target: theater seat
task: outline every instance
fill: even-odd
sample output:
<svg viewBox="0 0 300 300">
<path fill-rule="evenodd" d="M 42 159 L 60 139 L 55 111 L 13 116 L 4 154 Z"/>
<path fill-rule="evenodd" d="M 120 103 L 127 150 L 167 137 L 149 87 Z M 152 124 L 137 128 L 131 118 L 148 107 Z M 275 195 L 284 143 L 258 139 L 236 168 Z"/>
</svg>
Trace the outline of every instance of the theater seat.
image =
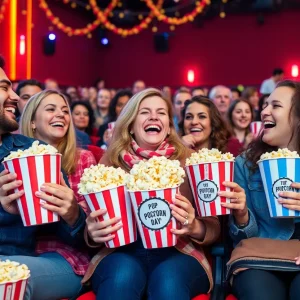
<svg viewBox="0 0 300 300">
<path fill-rule="evenodd" d="M 96 146 L 98 142 L 99 140 L 100 142 L 100 137 L 96 136 L 90 136 L 90 137 L 92 144 Z"/>
<path fill-rule="evenodd" d="M 76 299 L 79 300 L 96 300 L 96 298 L 93 292 L 89 292 L 87 293 L 82 295 L 78 298 Z M 208 300 L 210 299 L 209 295 L 200 295 L 196 297 L 191 300 Z M 234 299 L 230 299 L 228 300 L 232 300 Z"/>
<path fill-rule="evenodd" d="M 105 152 L 103 149 L 97 146 L 92 145 L 88 145 L 87 149 L 92 152 L 95 158 L 97 163 L 98 163 L 101 158 Z"/>
</svg>

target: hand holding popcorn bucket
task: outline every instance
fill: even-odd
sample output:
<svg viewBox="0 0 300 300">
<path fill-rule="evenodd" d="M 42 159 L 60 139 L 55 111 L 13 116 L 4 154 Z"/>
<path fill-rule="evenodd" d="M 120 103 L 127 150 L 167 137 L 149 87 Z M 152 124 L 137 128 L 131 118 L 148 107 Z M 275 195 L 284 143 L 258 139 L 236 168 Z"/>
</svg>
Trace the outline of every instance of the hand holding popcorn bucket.
<svg viewBox="0 0 300 300">
<path fill-rule="evenodd" d="M 144 248 L 149 249 L 156 248 L 171 247 L 176 245 L 177 241 L 177 236 L 171 232 L 171 229 L 179 229 L 180 224 L 172 215 L 170 206 L 175 198 L 176 193 L 179 193 L 179 187 L 183 180 L 185 173 L 181 167 L 179 161 L 173 160 L 169 160 L 165 157 L 153 157 L 146 161 L 141 161 L 132 168 L 126 182 L 138 226 L 139 231 L 143 244 Z"/>
<path fill-rule="evenodd" d="M 220 203 L 230 203 L 230 199 L 225 197 L 217 195 L 219 191 L 229 191 L 233 190 L 221 184 L 225 181 L 233 182 L 234 164 L 233 157 L 231 156 L 224 160 L 224 156 L 216 149 L 209 150 L 207 149 L 202 149 L 197 153 L 193 153 L 190 159 L 187 159 L 186 169 L 193 194 L 196 206 L 199 216 L 205 217 L 210 216 L 225 215 L 230 214 L 230 209 L 223 207 Z M 206 161 L 204 160 L 217 160 L 215 161 Z"/>
<path fill-rule="evenodd" d="M 0 300 L 23 300 L 24 298 L 26 288 L 28 279 L 30 276 L 30 272 L 26 265 L 21 265 L 18 263 L 7 260 L 5 261 L 0 261 Z"/>
<path fill-rule="evenodd" d="M 54 147 L 47 145 L 38 145 L 38 142 L 34 142 L 33 148 L 40 147 L 47 150 L 43 152 L 47 152 L 49 150 L 54 154 L 46 154 L 28 155 L 32 149 L 31 148 L 27 149 L 28 152 L 22 157 L 8 158 L 15 155 L 13 153 L 2 162 L 5 168 L 11 173 L 16 173 L 17 179 L 22 181 L 22 185 L 14 190 L 17 192 L 23 189 L 24 193 L 17 201 L 18 208 L 23 222 L 24 226 L 40 225 L 41 224 L 56 222 L 60 219 L 57 213 L 49 211 L 41 206 L 40 203 L 41 199 L 36 196 L 35 192 L 40 190 L 41 185 L 45 183 L 53 183 L 60 184 L 61 160 L 61 154 L 53 153 L 58 151 Z M 22 155 L 20 151 L 17 155 Z"/>
<path fill-rule="evenodd" d="M 299 156 L 296 152 L 292 152 L 287 149 L 280 149 L 276 152 L 274 151 L 271 153 L 266 153 L 262 155 L 260 160 L 258 163 L 261 175 L 268 205 L 270 216 L 274 218 L 281 217 L 300 217 L 300 212 L 283 207 L 282 204 L 278 202 L 280 192 L 300 192 L 299 190 L 290 186 L 294 182 L 300 182 L 300 175 L 299 171 L 300 167 L 300 160 Z"/>
<path fill-rule="evenodd" d="M 79 185 L 79 193 L 83 195 L 89 207 L 92 212 L 101 209 L 105 209 L 108 211 L 97 219 L 101 222 L 109 220 L 115 217 L 121 217 L 121 221 L 123 225 L 118 231 L 114 233 L 115 237 L 111 240 L 105 243 L 107 248 L 114 248 L 123 246 L 135 242 L 137 238 L 136 221 L 132 209 L 129 195 L 124 183 L 125 172 L 119 168 L 107 167 L 100 164 L 86 169 L 85 169 Z M 110 187 L 103 188 L 103 186 L 112 186 L 113 183 L 114 187 Z"/>
<path fill-rule="evenodd" d="M 261 130 L 262 126 L 262 122 L 260 121 L 253 121 L 255 122 L 251 122 L 250 127 L 250 129 L 254 136 L 257 137 L 259 134 Z"/>
<path fill-rule="evenodd" d="M 172 215 L 170 206 L 179 190 L 178 186 L 173 188 L 170 188 L 147 191 L 129 191 L 129 193 L 139 230 L 142 240 L 144 248 L 149 249 L 175 246 L 177 242 L 177 236 L 170 231 L 172 229 L 179 229 L 179 223 Z"/>
</svg>

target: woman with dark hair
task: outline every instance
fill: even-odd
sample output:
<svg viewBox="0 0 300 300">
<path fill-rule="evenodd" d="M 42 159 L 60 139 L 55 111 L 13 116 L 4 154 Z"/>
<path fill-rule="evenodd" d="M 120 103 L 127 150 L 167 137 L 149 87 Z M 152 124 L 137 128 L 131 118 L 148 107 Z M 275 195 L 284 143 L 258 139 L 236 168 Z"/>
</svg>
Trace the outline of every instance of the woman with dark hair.
<svg viewBox="0 0 300 300">
<path fill-rule="evenodd" d="M 237 222 L 231 217 L 230 222 L 230 234 L 236 244 L 245 239 L 254 238 L 267 238 L 273 240 L 287 241 L 293 239 L 300 240 L 300 224 L 299 219 L 287 218 L 270 218 L 266 195 L 263 188 L 262 178 L 257 163 L 263 153 L 275 151 L 283 148 L 287 148 L 300 154 L 300 83 L 288 80 L 279 83 L 265 102 L 261 115 L 264 126 L 260 136 L 249 145 L 248 150 L 235 160 L 234 181 L 245 190 L 246 198 L 246 208 L 244 218 Z M 284 250 L 279 253 L 275 246 L 273 253 L 265 253 L 266 257 L 273 258 L 268 266 L 259 263 L 259 253 L 255 268 L 250 266 L 233 276 L 233 292 L 239 300 L 266 299 L 278 300 L 285 299 L 299 299 L 300 291 L 300 268 L 296 268 L 300 263 L 299 253 L 292 258 L 295 262 L 294 269 L 277 267 L 278 261 L 282 257 Z M 290 186 L 296 191 L 290 191 L 280 192 L 278 201 L 282 206 L 293 210 L 300 211 L 300 183 L 293 182 Z M 264 248 L 259 248 L 264 252 Z M 276 260 L 273 259 L 276 254 Z"/>
<path fill-rule="evenodd" d="M 132 92 L 129 90 L 123 89 L 125 90 L 119 90 L 116 94 L 112 99 L 109 106 L 108 115 L 109 116 L 108 121 L 99 127 L 98 134 L 96 134 L 100 137 L 100 141 L 98 142 L 98 146 L 103 146 L 106 142 L 106 138 L 104 138 L 104 134 L 108 129 L 108 123 L 116 121 L 121 111 L 128 101 L 132 96 Z"/>
<path fill-rule="evenodd" d="M 256 118 L 259 113 L 260 115 L 259 108 L 259 94 L 257 88 L 253 87 L 246 87 L 242 93 L 242 98 L 243 98 L 249 102 L 252 105 L 254 114 L 254 118 Z"/>
<path fill-rule="evenodd" d="M 92 135 L 94 120 L 95 122 L 94 113 L 89 103 L 85 101 L 78 101 L 71 104 L 71 109 L 74 125 L 77 129 L 86 133 L 89 135 Z"/>
<path fill-rule="evenodd" d="M 236 137 L 239 141 L 241 150 L 246 149 L 254 137 L 250 130 L 250 125 L 253 120 L 254 115 L 252 106 L 247 100 L 240 98 L 240 99 L 233 101 L 228 110 L 228 121 L 232 135 Z"/>
<path fill-rule="evenodd" d="M 179 125 L 181 129 L 183 142 L 190 148 L 197 150 L 204 148 L 216 148 L 222 152 L 230 152 L 235 156 L 239 155 L 240 146 L 238 141 L 231 137 L 230 133 L 224 121 L 215 105 L 209 98 L 202 96 L 195 96 L 190 100 L 186 101 L 182 113 L 182 120 Z"/>
</svg>

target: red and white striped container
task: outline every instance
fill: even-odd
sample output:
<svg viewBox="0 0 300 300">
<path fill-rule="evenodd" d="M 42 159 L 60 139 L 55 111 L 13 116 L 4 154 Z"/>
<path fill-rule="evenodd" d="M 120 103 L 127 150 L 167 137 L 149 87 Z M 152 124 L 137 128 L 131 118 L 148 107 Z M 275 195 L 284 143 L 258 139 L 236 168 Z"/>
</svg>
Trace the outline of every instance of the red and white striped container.
<svg viewBox="0 0 300 300">
<path fill-rule="evenodd" d="M 141 236 L 144 248 L 148 249 L 170 247 L 175 246 L 177 242 L 177 236 L 170 231 L 170 229 L 178 229 L 180 225 L 172 215 L 170 206 L 168 205 L 172 203 L 175 196 L 179 191 L 179 187 L 174 187 L 174 188 L 151 190 L 153 191 L 129 191 L 130 196 L 137 222 L 139 231 Z"/>
<path fill-rule="evenodd" d="M 109 128 L 112 132 L 115 126 L 116 122 L 109 122 L 108 125 L 108 130 Z"/>
<path fill-rule="evenodd" d="M 24 280 L 20 280 L 13 282 L 9 282 L 1 284 L 0 285 L 0 300 L 23 300 L 24 298 L 27 282 L 28 279 L 22 279 Z"/>
<path fill-rule="evenodd" d="M 230 209 L 221 206 L 221 203 L 230 203 L 230 199 L 225 197 L 218 196 L 218 191 L 230 191 L 231 189 L 226 187 L 221 183 L 224 181 L 233 181 L 234 165 L 234 161 L 219 161 L 221 162 L 204 163 L 187 166 L 186 169 L 193 194 L 196 206 L 199 216 L 205 217 L 210 216 L 225 215 L 230 214 Z"/>
<path fill-rule="evenodd" d="M 92 212 L 101 209 L 106 209 L 107 213 L 99 217 L 99 221 L 105 221 L 111 219 L 115 217 L 122 217 L 121 221 L 124 226 L 115 233 L 115 238 L 110 241 L 105 242 L 106 248 L 114 248 L 126 245 L 135 242 L 137 238 L 136 222 L 132 209 L 129 196 L 125 186 L 123 185 L 115 188 L 108 189 L 104 190 L 94 193 L 84 194 L 85 199 L 89 207 Z"/>
<path fill-rule="evenodd" d="M 255 137 L 258 136 L 262 128 L 262 122 L 260 121 L 254 121 L 256 122 L 251 122 L 250 127 L 251 132 L 253 133 Z"/>
<path fill-rule="evenodd" d="M 4 167 L 11 173 L 17 173 L 17 180 L 22 180 L 22 184 L 19 188 L 15 189 L 15 193 L 23 189 L 25 193 L 17 201 L 18 207 L 24 226 L 29 226 L 55 222 L 59 221 L 59 217 L 57 213 L 52 212 L 42 207 L 40 203 L 40 198 L 35 196 L 35 192 L 40 190 L 41 185 L 45 183 L 53 183 L 60 184 L 61 160 L 61 154 L 44 154 L 40 155 L 37 155 L 11 159 L 3 162 Z"/>
</svg>

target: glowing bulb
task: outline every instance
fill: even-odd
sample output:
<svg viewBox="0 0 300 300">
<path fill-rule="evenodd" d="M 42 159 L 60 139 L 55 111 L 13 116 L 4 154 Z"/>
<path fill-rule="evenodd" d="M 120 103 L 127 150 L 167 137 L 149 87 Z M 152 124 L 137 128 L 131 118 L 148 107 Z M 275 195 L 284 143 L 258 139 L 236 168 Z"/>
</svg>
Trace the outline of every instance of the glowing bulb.
<svg viewBox="0 0 300 300">
<path fill-rule="evenodd" d="M 25 53 L 25 35 L 21 35 L 20 37 L 20 41 L 19 48 L 20 55 L 24 55 Z"/>
</svg>

